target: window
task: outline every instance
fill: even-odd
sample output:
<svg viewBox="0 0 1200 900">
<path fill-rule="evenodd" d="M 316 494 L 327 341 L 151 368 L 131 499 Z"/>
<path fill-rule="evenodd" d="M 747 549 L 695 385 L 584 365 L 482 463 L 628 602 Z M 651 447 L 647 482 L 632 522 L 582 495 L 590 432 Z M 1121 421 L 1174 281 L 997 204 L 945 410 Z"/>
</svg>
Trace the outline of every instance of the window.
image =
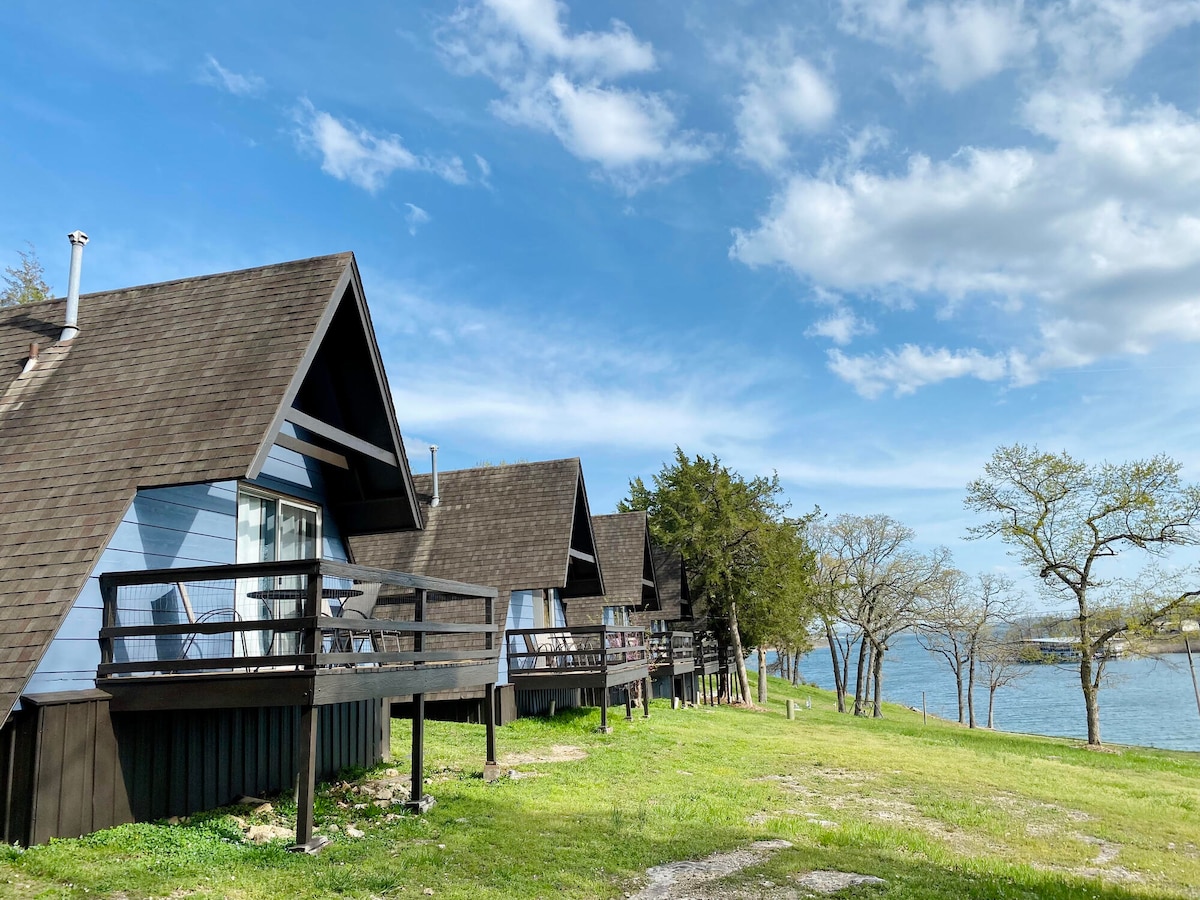
<svg viewBox="0 0 1200 900">
<path fill-rule="evenodd" d="M 311 559 L 320 557 L 320 508 L 280 495 L 239 487 L 236 553 L 237 563 Z M 282 619 L 302 614 L 304 587 L 301 575 L 238 581 L 236 609 L 241 620 Z M 290 654 L 296 651 L 296 632 L 264 632 L 251 633 L 248 655 Z"/>
<path fill-rule="evenodd" d="M 628 626 L 630 622 L 629 608 L 624 606 L 607 606 L 603 608 L 603 624 L 613 626 Z"/>
</svg>

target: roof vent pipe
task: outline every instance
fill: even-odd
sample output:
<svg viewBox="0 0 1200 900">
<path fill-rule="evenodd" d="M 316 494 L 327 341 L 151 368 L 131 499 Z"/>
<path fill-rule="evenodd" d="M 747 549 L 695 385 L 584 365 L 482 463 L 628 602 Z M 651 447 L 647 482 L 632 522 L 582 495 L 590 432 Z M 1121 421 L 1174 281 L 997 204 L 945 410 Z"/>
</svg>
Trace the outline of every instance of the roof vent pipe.
<svg viewBox="0 0 1200 900">
<path fill-rule="evenodd" d="M 81 231 L 77 230 L 67 235 L 72 246 L 69 275 L 67 305 L 65 325 L 60 337 L 60 341 L 71 341 L 78 333 L 78 315 L 80 275 L 83 247 L 87 244 L 89 239 L 87 235 Z"/>
<path fill-rule="evenodd" d="M 440 505 L 440 498 L 438 480 L 437 457 L 438 445 L 430 445 L 431 458 L 432 462 L 432 496 L 430 502 L 430 507 L 436 507 Z"/>
<path fill-rule="evenodd" d="M 39 353 L 39 344 L 36 342 L 31 342 L 29 349 L 29 354 L 22 370 L 21 375 L 25 375 L 34 369 L 37 364 Z"/>
</svg>

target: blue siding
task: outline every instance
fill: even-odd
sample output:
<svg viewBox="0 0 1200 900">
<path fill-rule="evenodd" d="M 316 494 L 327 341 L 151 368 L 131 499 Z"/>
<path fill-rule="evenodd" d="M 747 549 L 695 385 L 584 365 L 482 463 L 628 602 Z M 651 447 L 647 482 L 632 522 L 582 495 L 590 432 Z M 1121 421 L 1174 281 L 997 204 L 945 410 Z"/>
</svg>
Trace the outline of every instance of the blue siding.
<svg viewBox="0 0 1200 900">
<path fill-rule="evenodd" d="M 237 482 L 229 481 L 139 491 L 25 690 L 26 694 L 95 688 L 95 670 L 99 663 L 98 631 L 101 625 L 102 607 L 98 575 L 109 572 L 235 563 L 236 555 Z M 293 452 L 274 446 L 261 475 L 252 484 L 324 506 L 325 492 L 318 464 Z M 338 528 L 326 508 L 322 514 L 323 557 L 346 562 L 349 554 Z"/>
<path fill-rule="evenodd" d="M 513 629 L 530 629 L 538 627 L 537 619 L 542 601 L 541 590 L 518 590 L 511 592 L 505 626 L 506 633 Z M 551 605 L 552 619 L 548 627 L 566 627 L 565 609 L 558 590 L 553 588 Z M 509 684 L 507 652 L 499 660 L 498 684 Z M 523 644 L 518 648 L 514 646 L 514 652 L 524 652 L 525 648 Z M 504 641 L 507 647 L 507 636 Z"/>
</svg>

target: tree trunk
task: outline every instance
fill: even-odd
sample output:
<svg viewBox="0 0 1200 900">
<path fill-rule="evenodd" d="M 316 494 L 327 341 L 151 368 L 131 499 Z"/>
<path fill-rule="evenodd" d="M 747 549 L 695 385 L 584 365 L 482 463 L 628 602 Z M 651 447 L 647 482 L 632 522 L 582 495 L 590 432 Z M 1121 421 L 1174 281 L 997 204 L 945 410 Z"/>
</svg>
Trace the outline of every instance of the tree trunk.
<svg viewBox="0 0 1200 900">
<path fill-rule="evenodd" d="M 865 633 L 860 643 L 858 658 L 853 713 L 856 717 L 864 715 L 865 698 L 867 651 L 868 640 Z"/>
<path fill-rule="evenodd" d="M 845 677 L 839 665 L 838 650 L 838 644 L 830 622 L 825 621 L 826 636 L 831 655 L 837 703 L 837 712 L 846 713 L 846 690 Z"/>
<path fill-rule="evenodd" d="M 731 603 L 729 613 L 729 624 L 735 657 L 738 682 L 743 700 L 747 706 L 753 707 L 754 703 L 751 699 L 749 682 L 745 663 L 744 652 L 740 636 L 737 617 L 736 604 Z"/>
<path fill-rule="evenodd" d="M 758 669 L 757 676 L 757 703 L 764 705 L 767 703 L 767 684 L 766 661 L 766 650 L 761 646 L 757 648 Z"/>
<path fill-rule="evenodd" d="M 1080 671 L 1081 683 L 1084 696 L 1087 720 L 1088 746 L 1101 747 L 1101 736 L 1098 699 L 1098 688 L 1093 678 L 1093 653 L 1090 647 L 1084 644 L 1080 665 Z"/>
<path fill-rule="evenodd" d="M 1095 668 L 1095 649 L 1092 644 L 1089 616 L 1086 599 L 1082 594 L 1077 597 L 1080 610 L 1078 621 L 1081 655 L 1079 672 L 1084 698 L 1087 722 L 1088 746 L 1101 747 L 1101 737 L 1098 700 L 1098 672 Z"/>
<path fill-rule="evenodd" d="M 964 724 L 965 717 L 964 696 L 964 689 L 961 663 L 959 663 L 955 670 L 956 690 L 958 714 L 958 724 Z"/>
<path fill-rule="evenodd" d="M 967 698 L 967 707 L 969 724 L 969 728 L 973 729 L 977 727 L 977 723 L 975 715 L 973 697 L 974 699 L 975 671 L 975 654 L 973 645 L 969 652 L 968 665 Z"/>
<path fill-rule="evenodd" d="M 883 718 L 881 707 L 882 697 L 882 667 L 884 655 L 884 648 L 881 646 L 875 648 L 873 663 L 874 673 L 874 681 L 873 718 Z"/>
<path fill-rule="evenodd" d="M 987 727 L 990 729 L 994 729 L 994 700 L 996 692 L 998 686 L 994 685 L 990 685 L 989 688 L 988 708 L 987 719 Z"/>
<path fill-rule="evenodd" d="M 849 685 L 850 660 L 851 654 L 850 645 L 848 640 L 842 659 L 842 665 L 841 670 L 843 690 L 843 699 L 845 700 L 848 695 Z M 843 707 L 842 712 L 846 711 Z M 841 651 L 839 646 L 839 653 Z"/>
</svg>

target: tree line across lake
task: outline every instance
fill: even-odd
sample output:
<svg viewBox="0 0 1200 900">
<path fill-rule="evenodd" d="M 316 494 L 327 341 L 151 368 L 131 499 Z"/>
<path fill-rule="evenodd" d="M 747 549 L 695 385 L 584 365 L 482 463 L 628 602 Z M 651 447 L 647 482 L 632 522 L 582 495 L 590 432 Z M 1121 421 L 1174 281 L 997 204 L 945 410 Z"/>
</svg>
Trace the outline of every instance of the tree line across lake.
<svg viewBox="0 0 1200 900">
<path fill-rule="evenodd" d="M 827 515 L 818 509 L 791 516 L 777 475 L 745 478 L 713 456 L 688 456 L 680 447 L 649 484 L 634 478 L 620 510 L 646 510 L 653 540 L 683 555 L 693 596 L 711 624 L 734 648 L 743 698 L 752 696 L 744 660 L 748 648 L 758 650 L 758 702 L 766 702 L 765 648 L 776 648 L 784 675 L 798 676 L 798 660 L 821 634 L 828 643 L 839 712 L 880 717 L 884 665 L 890 641 L 902 631 L 914 630 L 924 648 L 948 664 L 957 681 L 959 721 L 976 728 L 976 689 L 987 691 L 987 723 L 991 727 L 996 691 L 1020 675 L 1031 654 L 1026 606 L 1010 579 L 993 573 L 968 574 L 954 567 L 949 550 L 918 551 L 913 530 L 887 515 Z M 1200 577 L 1195 570 L 1161 566 L 1171 548 L 1200 542 L 1200 487 L 1182 481 L 1180 464 L 1165 455 L 1126 463 L 1089 465 L 1064 453 L 1047 453 L 1026 445 L 999 447 L 966 492 L 965 505 L 984 519 L 967 533 L 969 539 L 999 539 L 1038 581 L 1045 598 L 1072 611 L 1053 625 L 1070 630 L 1091 746 L 1100 746 L 1099 694 L 1106 664 L 1117 641 L 1136 650 L 1141 640 L 1178 628 L 1200 610 Z M 1109 577 L 1109 561 L 1124 553 L 1144 556 L 1147 567 L 1137 576 Z"/>
</svg>

